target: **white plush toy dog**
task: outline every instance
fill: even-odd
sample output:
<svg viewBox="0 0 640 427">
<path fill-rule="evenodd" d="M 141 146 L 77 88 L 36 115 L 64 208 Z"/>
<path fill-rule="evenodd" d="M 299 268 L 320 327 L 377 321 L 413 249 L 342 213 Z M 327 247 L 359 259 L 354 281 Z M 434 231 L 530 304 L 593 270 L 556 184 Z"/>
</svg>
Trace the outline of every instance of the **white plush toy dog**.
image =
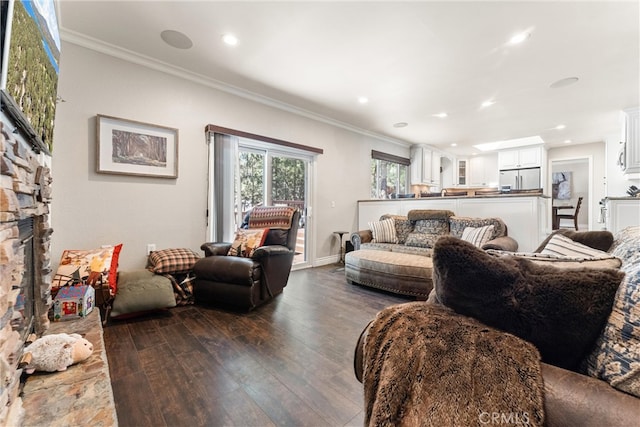
<svg viewBox="0 0 640 427">
<path fill-rule="evenodd" d="M 26 372 L 30 374 L 37 370 L 49 372 L 62 371 L 66 370 L 69 365 L 85 360 L 90 357 L 93 351 L 93 344 L 78 334 L 70 334 L 62 333 L 60 334 L 46 335 L 36 340 L 25 349 L 25 353 L 31 353 L 32 359 L 26 368 Z"/>
</svg>

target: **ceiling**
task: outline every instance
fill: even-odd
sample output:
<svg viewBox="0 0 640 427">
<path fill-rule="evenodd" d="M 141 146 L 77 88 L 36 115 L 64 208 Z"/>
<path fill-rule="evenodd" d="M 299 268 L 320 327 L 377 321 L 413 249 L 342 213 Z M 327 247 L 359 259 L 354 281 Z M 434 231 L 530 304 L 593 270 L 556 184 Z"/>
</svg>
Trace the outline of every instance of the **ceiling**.
<svg viewBox="0 0 640 427">
<path fill-rule="evenodd" d="M 620 109 L 640 106 L 640 1 L 565 2 L 453 2 L 384 2 L 320 2 L 106 1 L 61 1 L 58 6 L 62 39 L 114 55 L 128 58 L 273 105 L 406 144 L 423 143 L 457 154 L 472 154 L 474 144 L 540 136 L 549 147 L 602 141 L 607 136 L 620 133 Z M 159 35 L 166 29 L 186 34 L 194 45 L 189 49 L 172 48 Z M 512 35 L 527 30 L 531 35 L 519 45 L 508 44 Z M 551 89 L 554 81 L 577 76 L 578 83 Z M 236 47 L 224 44 L 221 37 L 230 32 L 240 39 Z M 481 102 L 495 100 L 493 105 L 483 108 Z M 358 103 L 358 97 L 368 97 L 368 104 Z M 433 116 L 442 112 L 449 114 L 445 119 Z M 408 123 L 404 128 L 393 127 L 398 122 Z"/>
</svg>

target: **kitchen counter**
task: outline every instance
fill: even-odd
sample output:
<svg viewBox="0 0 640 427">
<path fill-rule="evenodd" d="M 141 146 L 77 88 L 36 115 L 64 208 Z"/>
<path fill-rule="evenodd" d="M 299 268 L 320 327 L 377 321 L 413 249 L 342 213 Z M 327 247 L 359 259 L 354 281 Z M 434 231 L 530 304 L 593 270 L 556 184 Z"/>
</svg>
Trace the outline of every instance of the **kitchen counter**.
<svg viewBox="0 0 640 427">
<path fill-rule="evenodd" d="M 508 228 L 508 235 L 514 238 L 519 244 L 519 251 L 534 251 L 551 231 L 551 197 L 538 193 L 505 193 L 503 194 L 467 196 L 440 196 L 434 197 L 364 200 L 358 201 L 358 219 L 357 230 L 369 229 L 368 222 L 377 221 L 383 214 L 393 214 L 406 216 L 409 211 L 415 209 L 432 209 L 449 210 L 460 216 L 479 218 L 498 217 L 504 221 Z"/>
<path fill-rule="evenodd" d="M 441 196 L 431 196 L 415 198 L 380 199 L 370 199 L 358 200 L 358 203 L 363 202 L 387 202 L 410 201 L 421 201 L 459 199 L 496 198 L 505 198 L 528 197 L 537 197 L 549 199 L 551 197 L 540 193 L 500 193 L 502 194 L 474 195 L 463 195 Z M 632 197 L 627 197 L 630 199 L 636 199 Z"/>
</svg>

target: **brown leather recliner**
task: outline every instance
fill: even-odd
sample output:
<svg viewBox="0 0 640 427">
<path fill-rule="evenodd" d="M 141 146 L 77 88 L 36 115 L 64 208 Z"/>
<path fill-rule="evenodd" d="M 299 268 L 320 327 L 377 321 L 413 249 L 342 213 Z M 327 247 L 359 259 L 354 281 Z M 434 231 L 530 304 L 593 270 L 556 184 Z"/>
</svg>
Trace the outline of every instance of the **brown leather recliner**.
<svg viewBox="0 0 640 427">
<path fill-rule="evenodd" d="M 201 246 L 206 256 L 195 263 L 193 270 L 196 277 L 194 285 L 194 296 L 196 303 L 222 305 L 248 311 L 270 300 L 282 292 L 287 283 L 294 257 L 300 216 L 300 211 L 295 211 L 292 216 L 290 228 L 286 229 L 271 228 L 268 233 L 264 245 L 256 249 L 250 258 L 227 256 L 231 243 L 205 243 Z M 283 208 L 273 207 L 273 212 L 281 212 Z M 262 207 L 262 212 L 268 211 L 271 207 Z"/>
</svg>

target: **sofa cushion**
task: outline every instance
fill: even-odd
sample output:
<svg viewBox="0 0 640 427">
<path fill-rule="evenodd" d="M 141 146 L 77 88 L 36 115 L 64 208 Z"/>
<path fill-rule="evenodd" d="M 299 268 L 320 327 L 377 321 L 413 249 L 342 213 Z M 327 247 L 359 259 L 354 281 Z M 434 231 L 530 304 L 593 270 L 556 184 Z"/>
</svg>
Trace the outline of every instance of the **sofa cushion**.
<svg viewBox="0 0 640 427">
<path fill-rule="evenodd" d="M 556 234 L 550 239 L 540 253 L 546 255 L 552 255 L 569 257 L 579 259 L 603 259 L 612 258 L 612 256 L 606 252 L 595 249 L 575 241 L 561 234 Z"/>
<path fill-rule="evenodd" d="M 413 224 L 409 220 L 407 216 L 396 215 L 390 214 L 385 214 L 380 217 L 380 220 L 389 219 L 393 219 L 394 221 L 396 232 L 397 243 L 404 244 L 408 235 L 413 229 Z"/>
<path fill-rule="evenodd" d="M 385 220 L 369 222 L 368 225 L 372 232 L 373 238 L 372 242 L 379 243 L 397 243 L 395 224 L 395 221 L 390 218 Z"/>
<path fill-rule="evenodd" d="M 578 231 L 561 229 L 555 231 L 544 240 L 534 252 L 541 252 L 543 248 L 545 248 L 550 239 L 559 234 L 567 237 L 576 242 L 578 242 L 589 247 L 603 251 L 609 251 L 613 242 L 613 234 L 608 231 Z"/>
<path fill-rule="evenodd" d="M 463 232 L 461 239 L 472 243 L 474 246 L 482 248 L 490 239 L 493 233 L 494 229 L 494 225 L 489 225 L 481 227 L 466 227 Z"/>
<path fill-rule="evenodd" d="M 407 237 L 405 244 L 406 246 L 410 246 L 428 248 L 432 248 L 438 238 L 448 233 L 449 227 L 448 221 L 445 219 L 422 219 L 415 221 L 414 230 Z"/>
<path fill-rule="evenodd" d="M 494 227 L 493 234 L 489 240 L 495 239 L 495 238 L 507 235 L 507 227 L 503 220 L 499 218 L 473 218 L 467 217 L 453 216 L 449 219 L 450 229 L 450 234 L 455 237 L 461 238 L 465 228 L 470 227 L 481 227 L 489 225 L 493 225 Z"/>
<path fill-rule="evenodd" d="M 514 252 L 491 249 L 486 249 L 486 252 L 495 256 L 510 256 L 527 259 L 539 265 L 548 265 L 560 268 L 576 269 L 591 268 L 607 268 L 618 269 L 621 265 L 621 260 L 613 256 L 601 258 L 575 258 L 571 257 L 548 254 L 525 252 Z"/>
<path fill-rule="evenodd" d="M 631 394 L 640 397 L 640 252 L 638 248 L 640 244 L 640 226 L 626 228 L 617 234 L 611 253 L 621 258 L 624 262 L 621 269 L 626 275 L 616 295 L 612 311 L 602 332 L 596 343 L 594 350 L 586 360 L 586 369 L 588 374 L 604 380 L 614 387 Z"/>
<path fill-rule="evenodd" d="M 433 251 L 433 280 L 438 300 L 462 314 L 474 317 L 488 325 L 514 334 L 536 345 L 541 353 L 543 361 L 568 369 L 575 369 L 596 340 L 612 306 L 614 296 L 623 276 L 620 271 L 609 269 L 561 270 L 548 266 L 539 266 L 527 260 L 514 257 L 494 257 L 469 243 L 457 238 L 447 236 L 438 240 Z"/>
</svg>

